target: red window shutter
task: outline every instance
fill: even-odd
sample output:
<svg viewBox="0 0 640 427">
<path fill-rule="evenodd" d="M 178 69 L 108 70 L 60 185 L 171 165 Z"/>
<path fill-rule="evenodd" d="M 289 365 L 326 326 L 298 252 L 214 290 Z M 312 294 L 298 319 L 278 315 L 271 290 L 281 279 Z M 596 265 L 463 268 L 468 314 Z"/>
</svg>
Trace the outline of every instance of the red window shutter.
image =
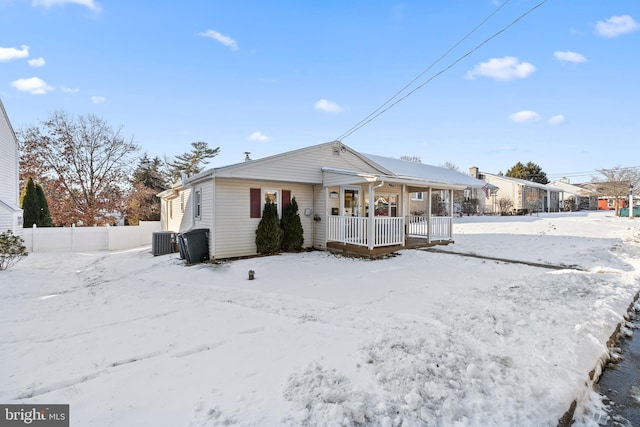
<svg viewBox="0 0 640 427">
<path fill-rule="evenodd" d="M 250 188 L 250 218 L 261 218 L 261 189 L 257 188 Z"/>
<path fill-rule="evenodd" d="M 290 205 L 291 201 L 291 190 L 282 190 L 282 212 Z"/>
</svg>

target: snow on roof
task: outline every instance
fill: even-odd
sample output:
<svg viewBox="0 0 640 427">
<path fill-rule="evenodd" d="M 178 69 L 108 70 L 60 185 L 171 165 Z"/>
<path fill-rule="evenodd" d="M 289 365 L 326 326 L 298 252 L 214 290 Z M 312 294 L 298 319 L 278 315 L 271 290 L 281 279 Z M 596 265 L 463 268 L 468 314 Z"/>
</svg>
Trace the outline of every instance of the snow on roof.
<svg viewBox="0 0 640 427">
<path fill-rule="evenodd" d="M 436 182 L 464 185 L 471 187 L 481 188 L 488 183 L 452 169 L 425 164 L 398 159 L 369 154 L 362 154 L 364 156 L 388 170 L 401 177 L 414 178 Z"/>
<path fill-rule="evenodd" d="M 521 185 L 548 190 L 546 191 L 562 192 L 563 190 L 559 188 L 552 185 L 547 185 L 543 184 L 516 178 L 508 177 L 503 175 L 499 175 L 491 174 L 485 172 L 481 172 L 482 175 L 488 176 L 513 182 Z"/>
</svg>

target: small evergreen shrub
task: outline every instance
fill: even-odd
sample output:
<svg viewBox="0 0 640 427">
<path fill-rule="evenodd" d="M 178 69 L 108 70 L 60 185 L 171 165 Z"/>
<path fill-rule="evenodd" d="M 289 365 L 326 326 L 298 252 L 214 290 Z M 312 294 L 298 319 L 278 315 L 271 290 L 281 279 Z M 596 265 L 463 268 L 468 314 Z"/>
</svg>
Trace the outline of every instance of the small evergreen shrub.
<svg viewBox="0 0 640 427">
<path fill-rule="evenodd" d="M 304 240 L 303 234 L 304 232 L 298 211 L 298 205 L 294 196 L 290 203 L 284 210 L 281 223 L 283 231 L 282 249 L 287 252 L 297 252 L 301 251 Z"/>
<path fill-rule="evenodd" d="M 0 270 L 5 270 L 11 267 L 28 255 L 23 239 L 19 236 L 14 235 L 11 230 L 7 230 L 6 232 L 0 233 Z"/>
<path fill-rule="evenodd" d="M 277 207 L 272 201 L 267 201 L 264 206 L 262 217 L 256 230 L 256 239 L 255 239 L 257 251 L 260 254 L 272 254 L 278 252 L 281 248 L 283 233 L 277 213 Z"/>
</svg>

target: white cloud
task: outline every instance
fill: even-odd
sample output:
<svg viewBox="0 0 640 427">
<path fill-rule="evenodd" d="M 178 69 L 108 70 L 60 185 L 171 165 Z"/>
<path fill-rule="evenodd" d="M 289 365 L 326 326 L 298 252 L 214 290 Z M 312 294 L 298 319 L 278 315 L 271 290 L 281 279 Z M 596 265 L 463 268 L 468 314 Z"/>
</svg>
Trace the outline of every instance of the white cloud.
<svg viewBox="0 0 640 427">
<path fill-rule="evenodd" d="M 497 80 L 511 80 L 515 78 L 525 78 L 530 76 L 537 68 L 529 62 L 520 62 L 517 57 L 509 56 L 501 58 L 493 58 L 486 62 L 481 63 L 475 66 L 473 70 L 467 72 L 467 78 L 473 79 L 476 76 L 481 76 L 493 78 Z"/>
<path fill-rule="evenodd" d="M 60 87 L 61 91 L 65 93 L 75 93 L 79 92 L 79 89 L 77 88 L 70 88 L 62 86 Z"/>
<path fill-rule="evenodd" d="M 257 131 L 249 135 L 248 140 L 252 141 L 265 142 L 270 141 L 268 140 L 272 139 L 258 131 Z"/>
<path fill-rule="evenodd" d="M 95 104 L 101 104 L 106 102 L 106 98 L 101 96 L 92 96 L 91 99 L 92 103 Z"/>
<path fill-rule="evenodd" d="M 235 40 L 230 37 L 213 30 L 208 30 L 205 32 L 199 34 L 203 37 L 211 38 L 232 49 L 233 50 L 238 50 L 239 48 Z"/>
<path fill-rule="evenodd" d="M 345 109 L 336 103 L 329 101 L 325 99 L 320 99 L 322 100 L 317 101 L 314 106 L 317 110 L 325 112 L 334 113 L 339 113 L 343 111 Z"/>
<path fill-rule="evenodd" d="M 38 95 L 41 94 L 45 94 L 55 89 L 50 86 L 44 81 L 36 76 L 31 78 L 23 78 L 12 82 L 12 86 L 13 86 L 18 90 L 27 92 Z"/>
<path fill-rule="evenodd" d="M 30 67 L 41 67 L 45 65 L 45 61 L 44 58 L 40 57 L 41 58 L 37 58 L 31 59 L 27 61 Z"/>
<path fill-rule="evenodd" d="M 548 120 L 549 123 L 553 125 L 560 125 L 565 123 L 566 121 L 566 119 L 564 115 L 560 114 L 552 117 Z"/>
<path fill-rule="evenodd" d="M 0 47 L 0 62 L 13 60 L 19 58 L 24 58 L 29 56 L 29 46 L 22 45 L 20 49 L 12 48 L 6 48 Z"/>
<path fill-rule="evenodd" d="M 574 63 L 578 63 L 587 62 L 587 58 L 581 54 L 575 52 L 569 51 L 557 51 L 553 53 L 555 58 L 561 61 L 565 61 Z"/>
<path fill-rule="evenodd" d="M 535 122 L 540 120 L 540 115 L 534 111 L 528 110 L 524 110 L 512 114 L 508 117 L 513 121 L 518 123 L 531 122 Z"/>
<path fill-rule="evenodd" d="M 84 6 L 91 10 L 96 12 L 100 10 L 100 6 L 93 0 L 33 0 L 31 5 L 35 7 L 40 6 L 47 8 L 58 6 L 63 6 L 67 4 L 74 4 Z"/>
<path fill-rule="evenodd" d="M 596 33 L 603 37 L 612 38 L 635 31 L 640 29 L 640 24 L 634 20 L 630 15 L 622 15 L 620 16 L 613 16 L 605 21 L 599 21 L 596 25 Z"/>
</svg>

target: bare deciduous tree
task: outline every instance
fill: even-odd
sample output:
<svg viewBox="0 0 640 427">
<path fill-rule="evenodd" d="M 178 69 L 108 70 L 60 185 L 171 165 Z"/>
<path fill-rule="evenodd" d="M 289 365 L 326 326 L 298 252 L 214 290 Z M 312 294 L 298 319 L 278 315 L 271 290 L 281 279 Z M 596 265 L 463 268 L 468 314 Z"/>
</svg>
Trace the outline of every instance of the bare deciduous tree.
<svg viewBox="0 0 640 427">
<path fill-rule="evenodd" d="M 121 134 L 121 129 L 115 130 L 102 119 L 93 115 L 73 117 L 61 111 L 52 113 L 41 127 L 31 127 L 19 133 L 22 173 L 38 177 L 49 197 L 50 210 L 55 224 L 68 224 L 80 221 L 87 225 L 100 224 L 112 222 L 112 215 L 121 211 L 129 182 L 128 176 L 131 172 L 132 156 L 139 149 L 132 139 L 125 139 Z"/>
<path fill-rule="evenodd" d="M 498 200 L 498 205 L 501 215 L 505 215 L 510 212 L 514 205 L 514 201 L 509 198 L 503 197 Z"/>
<path fill-rule="evenodd" d="M 614 199 L 615 212 L 617 216 L 622 201 L 628 197 L 630 189 L 634 190 L 634 195 L 637 194 L 640 183 L 640 172 L 635 168 L 626 168 L 619 165 L 609 169 L 600 169 L 596 170 L 602 175 L 602 178 L 597 177 L 592 180 L 600 196 Z"/>
</svg>

